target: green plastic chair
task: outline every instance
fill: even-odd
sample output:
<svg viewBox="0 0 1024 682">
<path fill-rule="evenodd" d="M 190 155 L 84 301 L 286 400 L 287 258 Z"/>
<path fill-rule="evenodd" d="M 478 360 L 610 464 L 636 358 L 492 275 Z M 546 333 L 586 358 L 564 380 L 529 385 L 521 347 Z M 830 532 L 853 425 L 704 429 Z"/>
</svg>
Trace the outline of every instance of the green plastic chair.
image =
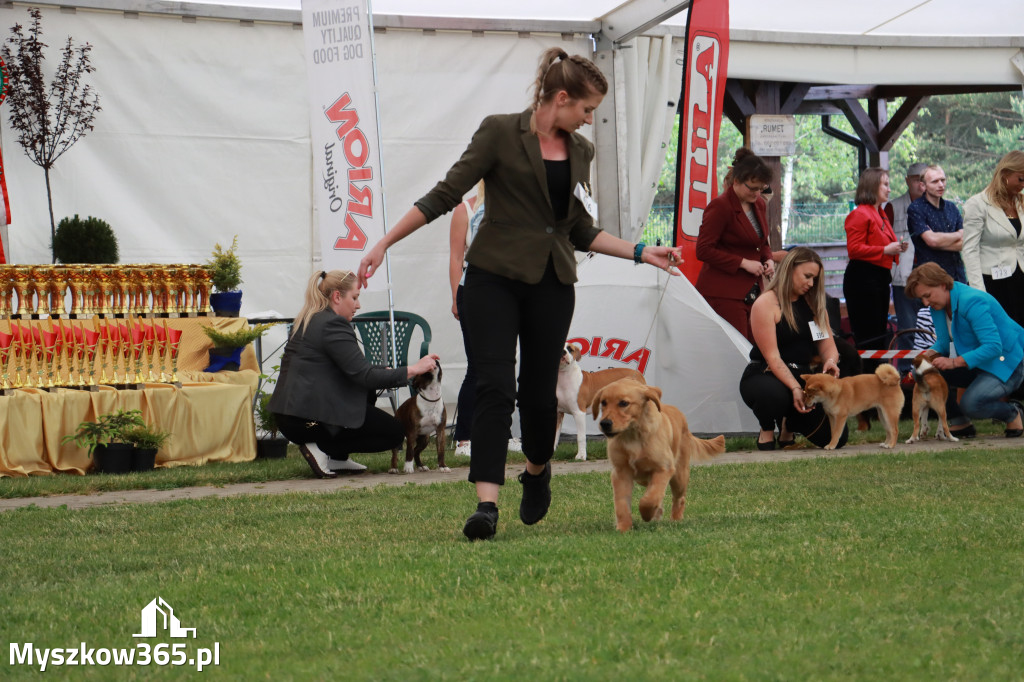
<svg viewBox="0 0 1024 682">
<path fill-rule="evenodd" d="M 420 345 L 419 354 L 414 359 L 418 359 L 428 354 L 430 342 L 432 338 L 430 326 L 424 318 L 412 313 L 394 310 L 394 323 L 397 358 L 391 358 L 391 328 L 389 310 L 368 312 L 356 315 L 352 320 L 352 324 L 360 338 L 368 362 L 372 365 L 396 367 L 409 365 L 409 351 L 414 331 L 420 328 L 423 339 Z M 387 392 L 394 411 L 398 408 L 398 389 L 388 389 L 380 394 Z M 415 394 L 410 383 L 410 393 Z"/>
</svg>

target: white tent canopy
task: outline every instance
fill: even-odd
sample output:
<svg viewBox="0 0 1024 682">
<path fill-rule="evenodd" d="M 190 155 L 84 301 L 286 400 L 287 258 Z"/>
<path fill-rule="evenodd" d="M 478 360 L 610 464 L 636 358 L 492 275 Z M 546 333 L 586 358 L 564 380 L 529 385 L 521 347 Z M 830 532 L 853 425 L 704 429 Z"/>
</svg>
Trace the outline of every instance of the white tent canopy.
<svg viewBox="0 0 1024 682">
<path fill-rule="evenodd" d="M 84 0 L 44 6 L 43 25 L 52 67 L 66 35 L 94 45 L 92 79 L 102 98 L 96 129 L 58 161 L 52 174 L 55 216 L 94 215 L 110 222 L 120 238 L 122 262 L 202 262 L 216 241 L 226 245 L 238 233 L 245 280 L 243 314 L 272 309 L 289 316 L 298 310 L 305 281 L 318 263 L 312 225 L 309 120 L 298 0 L 240 5 L 124 0 Z M 461 152 L 484 114 L 525 109 L 539 52 L 556 43 L 571 52 L 588 54 L 619 3 L 602 0 L 467 2 L 459 0 L 376 0 L 373 4 L 381 109 L 387 214 L 392 223 L 440 177 Z M 733 0 L 729 76 L 834 83 L 1021 83 L 1020 59 L 1024 19 L 1015 2 L 960 3 L 949 0 L 868 0 L 856 4 L 807 0 L 773 3 Z M 628 95 L 621 116 L 626 125 L 611 141 L 598 139 L 598 174 L 603 227 L 633 233 L 645 216 L 679 80 L 677 58 L 684 17 L 677 16 L 624 48 L 618 86 Z M 434 329 L 432 346 L 445 359 L 447 400 L 455 397 L 464 355 L 447 285 L 447 218 L 443 218 L 392 249 L 394 306 L 423 315 Z M 0 106 L 0 128 L 12 213 L 9 252 L 13 262 L 48 262 L 49 228 L 42 171 L 25 158 Z M 664 366 L 677 366 L 687 341 L 677 335 L 661 350 Z M 26 4 L 0 5 L 4 26 L 27 22 Z M 639 8 L 653 14 L 678 2 L 635 0 L 615 20 Z M 386 308 L 387 295 L 364 294 L 364 311 Z M 749 430 L 749 415 L 713 427 L 724 431 Z M 744 345 L 731 341 L 733 362 L 743 363 Z M 618 194 L 619 211 L 606 207 Z M 687 315 L 706 315 L 687 305 Z"/>
</svg>

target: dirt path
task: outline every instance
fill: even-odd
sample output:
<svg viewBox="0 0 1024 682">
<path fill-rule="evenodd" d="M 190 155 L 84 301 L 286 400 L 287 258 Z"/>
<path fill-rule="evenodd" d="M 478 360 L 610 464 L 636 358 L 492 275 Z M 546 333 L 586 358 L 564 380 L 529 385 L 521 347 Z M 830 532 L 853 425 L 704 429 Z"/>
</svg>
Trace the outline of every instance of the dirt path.
<svg viewBox="0 0 1024 682">
<path fill-rule="evenodd" d="M 410 483 L 420 484 L 466 481 L 465 467 L 446 472 L 431 471 L 409 475 L 362 474 L 329 479 L 308 479 L 179 488 L 170 490 L 140 490 L 107 492 L 85 495 L 65 495 L 42 497 L 0 499 L 0 511 L 28 507 L 51 508 L 65 506 L 71 509 L 82 509 L 108 505 L 163 502 L 184 499 L 276 494 L 295 492 L 331 492 L 350 489 L 359 489 L 381 485 L 401 486 Z M 846 457 L 864 454 L 884 455 L 889 452 L 874 444 L 861 444 L 830 452 L 812 448 L 805 448 L 766 452 L 756 451 L 739 451 L 724 454 L 709 462 L 694 464 L 699 466 L 759 462 L 774 462 L 821 457 Z M 1024 455 L 1024 440 L 992 436 L 950 443 L 935 440 L 909 445 L 899 444 L 895 451 L 908 453 L 957 449 L 1016 449 Z M 583 462 L 553 462 L 553 474 L 560 474 L 611 471 L 607 460 Z M 506 468 L 506 479 L 512 479 L 522 471 L 522 464 Z"/>
</svg>

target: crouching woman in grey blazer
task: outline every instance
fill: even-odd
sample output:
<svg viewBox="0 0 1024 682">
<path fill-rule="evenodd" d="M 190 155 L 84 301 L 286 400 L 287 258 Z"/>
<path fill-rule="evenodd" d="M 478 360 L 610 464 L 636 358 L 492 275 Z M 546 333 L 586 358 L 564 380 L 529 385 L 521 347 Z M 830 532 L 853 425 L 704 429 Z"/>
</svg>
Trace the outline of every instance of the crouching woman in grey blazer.
<svg viewBox="0 0 1024 682">
<path fill-rule="evenodd" d="M 351 321 L 360 306 L 358 280 L 353 272 L 342 270 L 314 273 L 307 285 L 303 307 L 297 316 L 282 358 L 279 377 L 269 405 L 282 434 L 290 441 L 296 443 L 315 474 L 322 478 L 336 477 L 338 471 L 353 473 L 365 470 L 365 466 L 349 459 L 350 453 L 386 451 L 399 446 L 405 434 L 396 418 L 374 406 L 376 390 L 404 385 L 411 377 L 431 371 L 437 365 L 437 354 L 427 355 L 411 366 L 394 369 L 369 365 L 358 343 Z"/>
</svg>

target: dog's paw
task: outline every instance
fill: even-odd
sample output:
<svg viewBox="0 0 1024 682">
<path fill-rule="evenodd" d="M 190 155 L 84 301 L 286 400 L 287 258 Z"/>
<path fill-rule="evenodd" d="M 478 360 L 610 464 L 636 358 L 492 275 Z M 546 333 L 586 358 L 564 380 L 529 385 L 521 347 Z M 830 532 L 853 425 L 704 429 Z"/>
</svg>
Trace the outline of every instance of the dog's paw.
<svg viewBox="0 0 1024 682">
<path fill-rule="evenodd" d="M 828 444 L 823 447 L 824 450 L 832 450 L 836 449 L 836 446 Z"/>
<path fill-rule="evenodd" d="M 663 514 L 663 509 L 661 505 L 647 505 L 641 504 L 639 508 L 640 514 L 644 521 L 648 522 L 660 519 Z"/>
<path fill-rule="evenodd" d="M 919 438 L 915 437 L 912 436 L 905 441 L 905 443 L 910 444 L 911 444 L 920 440 Z"/>
<path fill-rule="evenodd" d="M 880 443 L 880 447 L 887 449 L 889 449 L 893 448 L 893 445 L 885 442 L 881 442 L 883 443 Z"/>
<path fill-rule="evenodd" d="M 446 466 L 442 467 L 438 467 L 437 471 L 442 472 L 451 472 L 450 468 Z"/>
<path fill-rule="evenodd" d="M 425 466 L 422 466 L 416 467 L 416 471 L 425 472 L 429 472 L 430 468 L 429 467 L 424 465 Z"/>
<path fill-rule="evenodd" d="M 390 474 L 399 474 L 400 472 L 401 471 L 397 468 L 390 468 L 388 472 Z"/>
<path fill-rule="evenodd" d="M 405 463 L 403 470 L 404 473 L 409 474 L 413 473 L 415 469 L 414 470 L 414 465 L 411 461 Z"/>
<path fill-rule="evenodd" d="M 581 452 L 576 455 L 575 459 L 578 461 L 586 461 L 587 459 L 587 453 L 585 452 Z"/>
<path fill-rule="evenodd" d="M 948 437 L 943 436 L 942 435 L 943 439 L 953 442 L 958 442 L 960 439 L 950 434 Z"/>
</svg>

